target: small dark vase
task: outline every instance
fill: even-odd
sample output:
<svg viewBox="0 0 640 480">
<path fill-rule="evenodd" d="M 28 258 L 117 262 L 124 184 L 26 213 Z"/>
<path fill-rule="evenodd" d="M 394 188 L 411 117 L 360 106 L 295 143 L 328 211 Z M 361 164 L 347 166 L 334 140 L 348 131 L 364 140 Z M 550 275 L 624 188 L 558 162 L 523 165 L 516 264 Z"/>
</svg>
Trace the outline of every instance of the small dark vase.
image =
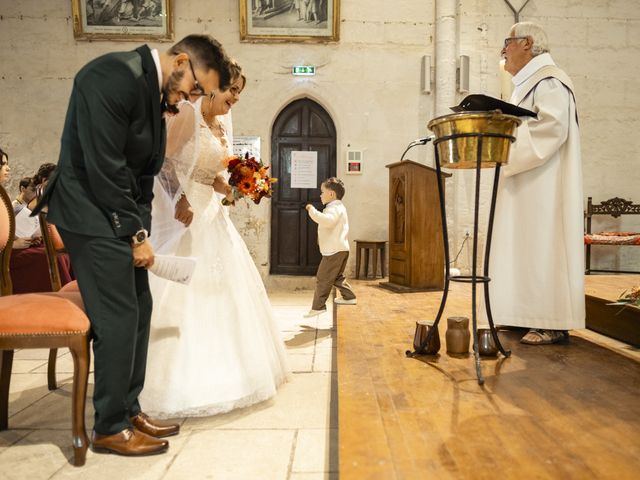
<svg viewBox="0 0 640 480">
<path fill-rule="evenodd" d="M 479 328 L 478 331 L 478 342 L 479 354 L 482 356 L 488 356 L 492 357 L 497 355 L 498 349 L 493 337 L 489 328 Z"/>
<path fill-rule="evenodd" d="M 433 355 L 437 354 L 440 348 L 440 338 L 437 325 L 434 328 L 433 321 L 417 321 L 414 337 L 413 346 L 417 354 L 424 354 Z M 430 330 L 430 329 L 436 328 L 427 345 L 421 350 L 420 348 L 422 343 L 426 338 Z"/>
<path fill-rule="evenodd" d="M 468 353 L 470 340 L 469 323 L 469 318 L 465 317 L 449 317 L 447 320 L 447 326 L 446 339 L 447 353 L 461 355 Z"/>
</svg>

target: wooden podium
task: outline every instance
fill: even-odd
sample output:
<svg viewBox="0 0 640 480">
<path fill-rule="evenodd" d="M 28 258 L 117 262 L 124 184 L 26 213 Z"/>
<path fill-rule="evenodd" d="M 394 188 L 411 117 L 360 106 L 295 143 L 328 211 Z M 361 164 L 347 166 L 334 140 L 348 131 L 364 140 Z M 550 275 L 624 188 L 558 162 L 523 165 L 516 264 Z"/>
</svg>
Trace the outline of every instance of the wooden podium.
<svg viewBox="0 0 640 480">
<path fill-rule="evenodd" d="M 441 216 L 436 169 L 408 160 L 386 165 L 389 170 L 389 282 L 384 282 L 379 285 L 397 292 L 409 292 L 443 290 L 444 286 L 445 270 Z M 443 179 L 452 175 L 442 172 Z"/>
</svg>

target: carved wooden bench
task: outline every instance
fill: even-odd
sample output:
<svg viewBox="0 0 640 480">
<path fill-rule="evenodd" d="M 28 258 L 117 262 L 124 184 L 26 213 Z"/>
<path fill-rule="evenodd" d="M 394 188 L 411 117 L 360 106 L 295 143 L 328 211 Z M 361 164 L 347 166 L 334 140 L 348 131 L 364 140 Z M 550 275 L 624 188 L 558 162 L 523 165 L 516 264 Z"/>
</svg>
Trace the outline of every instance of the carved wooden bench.
<svg viewBox="0 0 640 480">
<path fill-rule="evenodd" d="M 597 215 L 607 215 L 617 218 L 623 215 L 627 215 L 631 214 L 640 215 L 640 204 L 635 204 L 631 201 L 616 197 L 610 199 L 597 204 L 592 204 L 592 197 L 588 197 L 587 209 L 585 213 L 585 233 L 584 237 L 585 249 L 585 263 L 586 267 L 585 274 L 589 274 L 593 272 L 600 273 L 625 273 L 629 274 L 640 273 L 640 271 L 591 269 L 591 249 L 592 245 L 613 245 L 617 246 L 632 245 L 640 246 L 640 232 L 604 232 L 592 233 L 591 229 L 592 225 L 592 216 Z"/>
</svg>

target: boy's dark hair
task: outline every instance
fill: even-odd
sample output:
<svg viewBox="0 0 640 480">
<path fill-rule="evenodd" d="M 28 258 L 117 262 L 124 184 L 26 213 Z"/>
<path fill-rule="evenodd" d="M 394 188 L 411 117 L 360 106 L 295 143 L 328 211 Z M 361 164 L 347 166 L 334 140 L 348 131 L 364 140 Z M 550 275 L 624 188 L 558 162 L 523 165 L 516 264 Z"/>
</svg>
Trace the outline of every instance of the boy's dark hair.
<svg viewBox="0 0 640 480">
<path fill-rule="evenodd" d="M 34 177 L 23 177 L 19 182 L 19 189 L 26 189 L 30 186 L 35 186 L 35 184 Z"/>
<path fill-rule="evenodd" d="M 337 199 L 341 200 L 344 196 L 345 192 L 344 183 L 339 178 L 335 177 L 331 177 L 323 181 L 322 185 L 327 189 L 334 191 L 336 194 Z"/>
<path fill-rule="evenodd" d="M 33 179 L 36 186 L 41 184 L 50 177 L 53 172 L 56 168 L 56 164 L 50 163 L 43 163 L 38 169 Z"/>
<path fill-rule="evenodd" d="M 219 78 L 220 90 L 224 91 L 229 87 L 232 75 L 230 64 L 230 60 L 227 56 L 221 44 L 215 39 L 209 35 L 193 34 L 184 38 L 172 46 L 168 52 L 171 55 L 177 55 L 181 53 L 188 54 L 195 68 L 197 66 L 206 71 L 211 70 L 216 70 L 219 74 Z"/>
</svg>

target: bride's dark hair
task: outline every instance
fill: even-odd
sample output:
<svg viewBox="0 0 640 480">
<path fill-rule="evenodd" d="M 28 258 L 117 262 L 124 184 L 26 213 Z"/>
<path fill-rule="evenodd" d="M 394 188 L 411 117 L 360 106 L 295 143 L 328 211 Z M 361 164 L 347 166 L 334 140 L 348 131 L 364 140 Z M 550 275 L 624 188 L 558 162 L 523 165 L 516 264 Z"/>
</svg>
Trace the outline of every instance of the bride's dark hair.
<svg viewBox="0 0 640 480">
<path fill-rule="evenodd" d="M 208 35 L 193 34 L 184 38 L 172 46 L 168 52 L 171 55 L 177 55 L 181 53 L 185 53 L 189 55 L 193 65 L 199 67 L 204 70 L 214 70 L 219 73 L 221 90 L 227 89 L 232 78 L 230 65 L 231 61 L 227 56 L 221 44 L 214 38 Z"/>
<path fill-rule="evenodd" d="M 243 82 L 241 92 L 246 85 L 246 81 L 247 81 L 246 77 L 242 72 L 242 68 L 235 59 L 230 59 L 230 83 L 234 82 L 238 78 L 242 78 Z"/>
</svg>

